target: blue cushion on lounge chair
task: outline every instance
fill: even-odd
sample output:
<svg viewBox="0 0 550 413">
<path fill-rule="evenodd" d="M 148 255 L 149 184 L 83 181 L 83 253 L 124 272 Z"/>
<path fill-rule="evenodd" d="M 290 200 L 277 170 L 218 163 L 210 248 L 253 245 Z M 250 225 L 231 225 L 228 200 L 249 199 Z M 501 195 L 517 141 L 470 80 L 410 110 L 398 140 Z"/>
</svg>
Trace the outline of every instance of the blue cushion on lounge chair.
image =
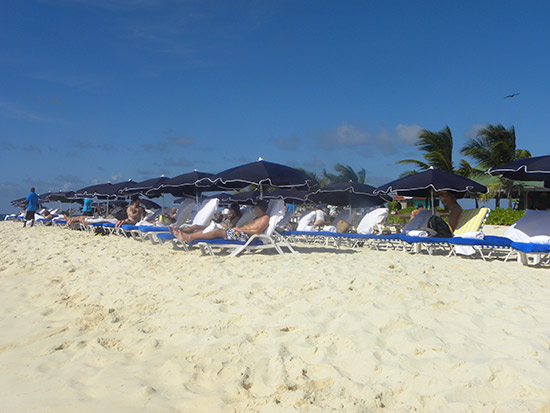
<svg viewBox="0 0 550 413">
<path fill-rule="evenodd" d="M 174 235 L 168 232 L 164 232 L 157 234 L 157 238 L 164 240 L 171 240 L 175 239 Z"/>
<path fill-rule="evenodd" d="M 542 253 L 550 253 L 550 244 L 538 244 L 530 243 L 516 242 L 512 242 L 511 247 L 522 252 L 527 253 L 535 253 L 533 252 Z"/>
<path fill-rule="evenodd" d="M 125 230 L 131 231 L 132 230 L 138 230 L 139 228 L 138 226 L 126 224 L 124 225 L 122 225 L 121 228 Z"/>
<path fill-rule="evenodd" d="M 143 232 L 169 232 L 169 227 L 165 226 L 159 226 L 145 225 L 141 225 L 136 228 Z"/>
<path fill-rule="evenodd" d="M 398 239 L 408 243 L 448 243 L 458 245 L 483 246 L 506 247 L 510 247 L 513 242 L 509 239 L 504 237 L 494 236 L 487 236 L 483 239 L 472 238 L 452 237 L 448 238 L 428 237 L 409 236 L 401 234 Z"/>
</svg>

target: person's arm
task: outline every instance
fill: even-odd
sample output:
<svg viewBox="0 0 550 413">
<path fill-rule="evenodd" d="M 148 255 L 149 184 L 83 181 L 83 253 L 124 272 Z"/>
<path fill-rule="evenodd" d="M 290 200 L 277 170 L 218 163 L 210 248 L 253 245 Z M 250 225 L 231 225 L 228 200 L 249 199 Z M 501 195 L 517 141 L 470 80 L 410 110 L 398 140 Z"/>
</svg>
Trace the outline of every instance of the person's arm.
<svg viewBox="0 0 550 413">
<path fill-rule="evenodd" d="M 242 227 L 235 227 L 234 229 L 241 232 L 245 233 L 249 235 L 261 234 L 265 231 L 269 224 L 269 215 L 265 215 L 259 218 L 258 218 L 251 223 L 247 224 Z"/>
</svg>

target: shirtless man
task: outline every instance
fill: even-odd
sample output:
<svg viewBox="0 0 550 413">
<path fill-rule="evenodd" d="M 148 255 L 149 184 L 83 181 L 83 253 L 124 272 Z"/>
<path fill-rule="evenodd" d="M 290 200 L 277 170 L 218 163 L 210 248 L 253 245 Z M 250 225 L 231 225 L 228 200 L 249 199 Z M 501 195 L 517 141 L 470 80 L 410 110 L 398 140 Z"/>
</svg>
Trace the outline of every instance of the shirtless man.
<svg viewBox="0 0 550 413">
<path fill-rule="evenodd" d="M 170 232 L 178 239 L 184 242 L 188 243 L 197 239 L 215 239 L 219 238 L 228 240 L 247 241 L 251 235 L 262 234 L 267 228 L 269 224 L 269 217 L 266 213 L 268 204 L 265 200 L 261 200 L 254 206 L 254 211 L 256 218 L 252 222 L 241 227 L 227 228 L 217 228 L 209 232 L 205 233 L 202 232 L 186 233 L 181 229 L 175 228 L 170 228 Z"/>
<path fill-rule="evenodd" d="M 132 201 L 132 202 L 127 209 L 127 213 L 128 217 L 126 219 L 117 221 L 115 227 L 118 228 L 124 225 L 134 225 L 140 221 L 144 218 L 146 214 L 144 208 L 140 206 L 140 200 L 137 198 Z"/>
<path fill-rule="evenodd" d="M 458 224 L 462 209 L 458 203 L 457 203 L 455 195 L 451 192 L 447 191 L 442 191 L 437 193 L 445 208 L 445 212 L 449 212 L 448 218 L 448 222 L 453 232 L 455 230 Z"/>
</svg>

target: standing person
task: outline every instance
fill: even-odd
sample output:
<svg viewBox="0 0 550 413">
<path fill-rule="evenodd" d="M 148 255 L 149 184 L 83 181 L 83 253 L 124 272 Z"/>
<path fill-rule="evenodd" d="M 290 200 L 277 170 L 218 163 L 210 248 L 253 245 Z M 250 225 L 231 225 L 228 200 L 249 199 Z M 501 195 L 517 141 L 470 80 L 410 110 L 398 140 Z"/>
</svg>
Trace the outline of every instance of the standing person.
<svg viewBox="0 0 550 413">
<path fill-rule="evenodd" d="M 24 223 L 23 227 L 26 227 L 27 221 L 31 221 L 31 227 L 33 227 L 35 220 L 35 213 L 38 207 L 38 196 L 35 192 L 35 188 L 31 186 L 29 194 L 26 197 L 26 210 Z"/>
</svg>

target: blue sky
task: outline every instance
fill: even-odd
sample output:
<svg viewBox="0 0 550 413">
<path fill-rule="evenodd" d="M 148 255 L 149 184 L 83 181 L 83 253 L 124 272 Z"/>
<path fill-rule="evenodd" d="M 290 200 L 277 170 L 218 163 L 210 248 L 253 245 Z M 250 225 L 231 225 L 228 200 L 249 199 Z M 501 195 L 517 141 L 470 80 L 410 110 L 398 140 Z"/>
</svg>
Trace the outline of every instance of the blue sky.
<svg viewBox="0 0 550 413">
<path fill-rule="evenodd" d="M 55 0 L 7 1 L 0 5 L 0 212 L 12 211 L 8 200 L 24 196 L 32 184 L 41 192 L 78 188 L 97 182 L 148 179 L 162 174 L 173 176 L 196 169 L 213 173 L 259 158 L 321 172 L 338 162 L 367 170 L 367 183 L 378 185 L 395 178 L 410 166 L 394 164 L 399 159 L 421 156 L 413 146 L 420 128 L 439 130 L 449 124 L 454 137 L 456 163 L 461 157 L 457 150 L 485 124 L 515 125 L 519 146 L 536 155 L 548 154 L 546 132 L 550 106 L 548 2 L 542 1 L 343 1 Z M 513 99 L 503 99 L 507 94 L 522 93 Z"/>
</svg>

